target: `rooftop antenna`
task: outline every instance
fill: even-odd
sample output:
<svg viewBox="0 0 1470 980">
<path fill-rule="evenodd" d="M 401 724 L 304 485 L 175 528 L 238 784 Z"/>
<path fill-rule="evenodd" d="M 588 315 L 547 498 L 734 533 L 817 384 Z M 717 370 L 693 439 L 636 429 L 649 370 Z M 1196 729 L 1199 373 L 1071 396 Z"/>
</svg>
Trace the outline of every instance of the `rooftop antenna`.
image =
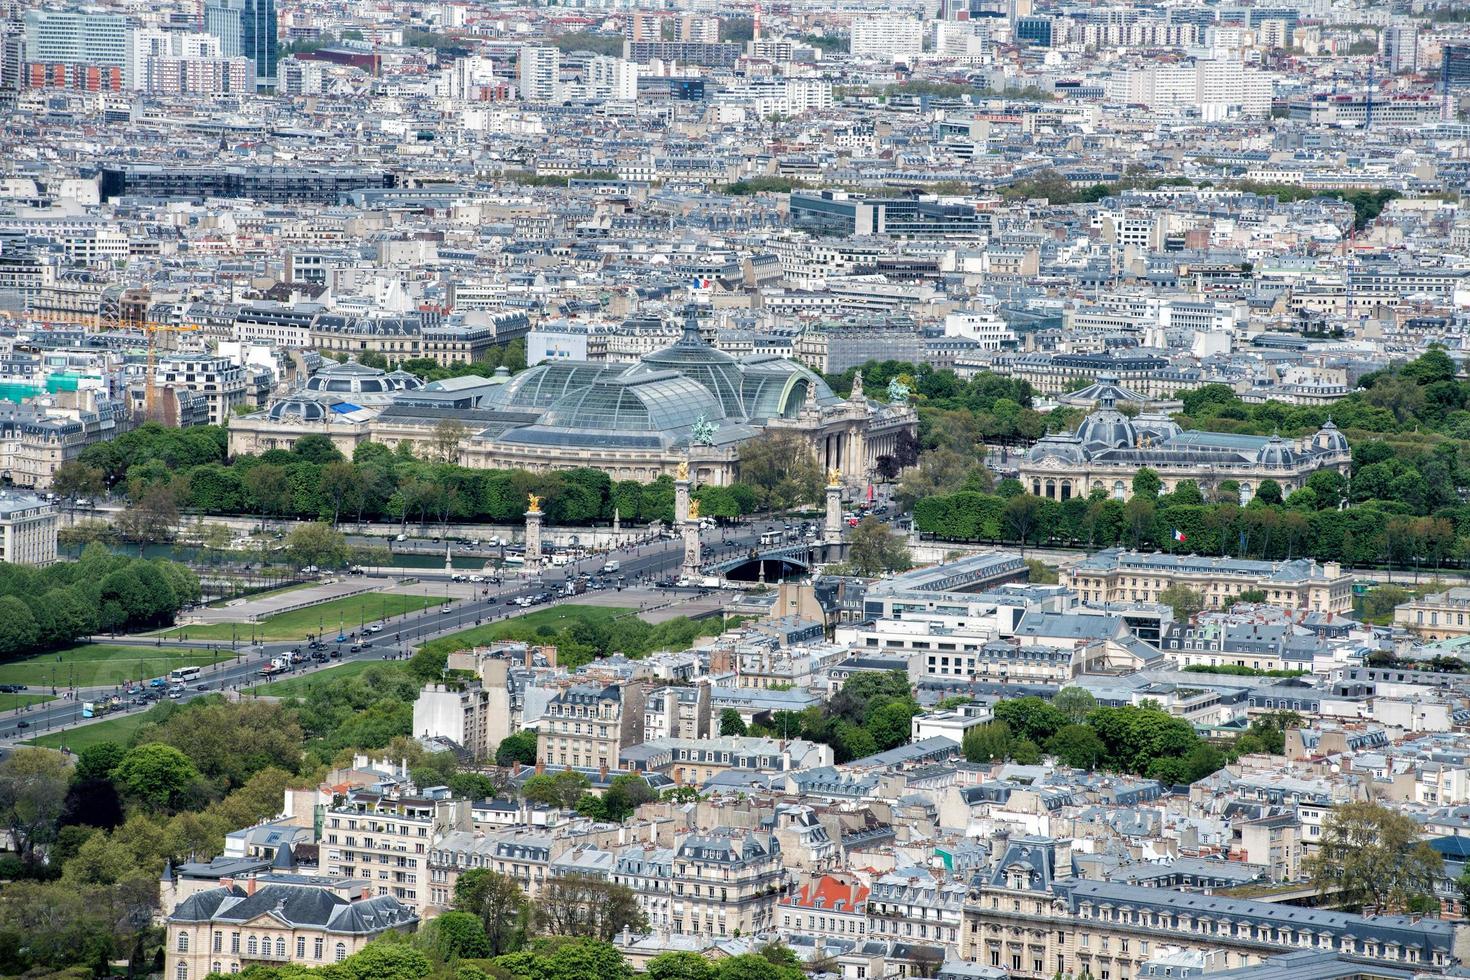
<svg viewBox="0 0 1470 980">
<path fill-rule="evenodd" d="M 757 42 L 761 40 L 762 32 L 762 9 L 761 5 L 758 1 L 754 6 L 753 31 L 753 40 Z"/>
</svg>

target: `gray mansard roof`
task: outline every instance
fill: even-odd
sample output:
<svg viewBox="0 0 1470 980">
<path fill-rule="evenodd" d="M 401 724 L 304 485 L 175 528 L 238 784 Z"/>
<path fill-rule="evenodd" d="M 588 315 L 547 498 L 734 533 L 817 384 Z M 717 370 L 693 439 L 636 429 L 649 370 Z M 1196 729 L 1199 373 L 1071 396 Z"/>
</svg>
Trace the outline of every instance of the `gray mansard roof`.
<svg viewBox="0 0 1470 980">
<path fill-rule="evenodd" d="M 337 934 L 373 936 L 388 930 L 416 925 L 417 914 L 393 896 L 379 896 L 352 901 L 326 888 L 280 884 L 267 884 L 250 893 L 238 885 L 207 890 L 191 896 L 180 903 L 168 920 L 175 923 L 202 922 L 243 924 L 264 917 L 293 928 L 310 927 Z"/>
</svg>

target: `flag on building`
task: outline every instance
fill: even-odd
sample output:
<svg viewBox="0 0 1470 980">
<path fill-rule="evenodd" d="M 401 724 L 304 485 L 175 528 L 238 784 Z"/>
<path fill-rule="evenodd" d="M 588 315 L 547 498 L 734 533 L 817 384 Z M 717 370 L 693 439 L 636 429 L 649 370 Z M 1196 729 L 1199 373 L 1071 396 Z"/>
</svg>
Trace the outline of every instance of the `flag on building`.
<svg viewBox="0 0 1470 980">
<path fill-rule="evenodd" d="M 1181 531 L 1176 528 L 1173 531 L 1173 537 L 1176 542 L 1183 543 L 1187 541 L 1187 536 Z"/>
</svg>

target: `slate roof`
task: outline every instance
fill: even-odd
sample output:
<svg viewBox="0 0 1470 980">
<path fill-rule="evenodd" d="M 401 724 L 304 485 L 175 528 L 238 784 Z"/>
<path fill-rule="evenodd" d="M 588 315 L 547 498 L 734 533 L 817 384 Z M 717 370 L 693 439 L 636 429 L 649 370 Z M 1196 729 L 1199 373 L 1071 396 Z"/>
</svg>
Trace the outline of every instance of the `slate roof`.
<svg viewBox="0 0 1470 980">
<path fill-rule="evenodd" d="M 334 934 L 374 936 L 387 930 L 417 925 L 418 918 L 414 911 L 392 896 L 380 896 L 352 901 L 326 888 L 268 883 L 250 893 L 238 885 L 207 890 L 191 896 L 180 903 L 169 918 L 170 922 L 246 923 L 265 917 L 292 928 L 310 927 Z"/>
</svg>

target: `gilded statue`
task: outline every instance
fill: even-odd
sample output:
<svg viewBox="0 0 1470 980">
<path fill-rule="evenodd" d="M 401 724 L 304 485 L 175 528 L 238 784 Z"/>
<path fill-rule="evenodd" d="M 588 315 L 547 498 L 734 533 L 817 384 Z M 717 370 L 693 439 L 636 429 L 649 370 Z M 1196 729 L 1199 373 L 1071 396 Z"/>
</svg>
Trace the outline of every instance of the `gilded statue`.
<svg viewBox="0 0 1470 980">
<path fill-rule="evenodd" d="M 687 461 L 680 461 L 677 467 L 676 479 L 682 481 L 688 480 L 689 476 L 688 465 Z"/>
<path fill-rule="evenodd" d="M 541 513 L 540 507 L 541 497 L 533 493 L 528 495 L 528 513 L 538 514 Z"/>
<path fill-rule="evenodd" d="M 840 469 L 834 467 L 828 469 L 828 486 L 837 486 L 841 484 L 841 474 Z"/>
<path fill-rule="evenodd" d="M 700 501 L 697 499 L 691 499 L 688 506 L 688 519 L 692 521 L 700 519 Z"/>
</svg>

